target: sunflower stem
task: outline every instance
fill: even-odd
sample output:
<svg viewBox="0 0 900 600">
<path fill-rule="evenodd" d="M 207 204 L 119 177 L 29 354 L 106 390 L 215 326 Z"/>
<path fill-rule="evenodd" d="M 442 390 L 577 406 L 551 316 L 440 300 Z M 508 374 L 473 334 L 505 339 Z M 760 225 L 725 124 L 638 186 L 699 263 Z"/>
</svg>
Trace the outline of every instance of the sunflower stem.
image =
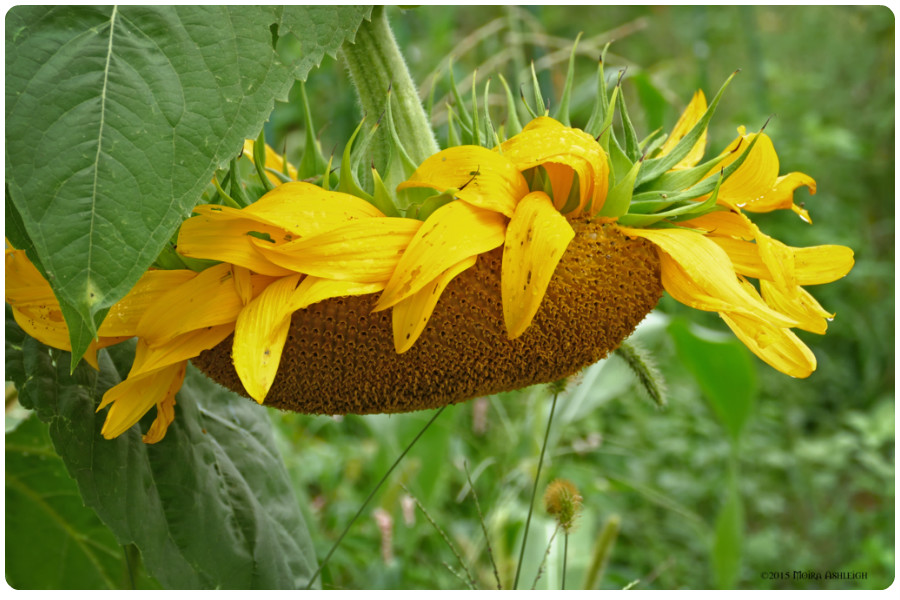
<svg viewBox="0 0 900 600">
<path fill-rule="evenodd" d="M 548 420 L 542 447 L 537 470 L 535 477 L 528 511 L 520 554 L 513 586 L 513 590 L 517 589 L 519 579 L 524 556 L 535 499 L 545 453 L 558 396 L 558 392 L 555 392 L 553 398 L 550 414 Z"/>
<path fill-rule="evenodd" d="M 431 425 L 440 415 L 448 405 L 444 405 L 438 410 L 407 446 L 390 467 L 365 500 L 333 545 L 319 566 L 310 579 L 305 589 L 309 590 L 324 568 L 337 548 L 352 526 L 361 515 L 369 503 L 400 462 Z"/>
<path fill-rule="evenodd" d="M 388 100 L 392 101 L 392 114 L 397 135 L 413 162 L 417 165 L 439 150 L 435 137 L 411 76 L 390 27 L 383 7 L 377 7 L 373 9 L 371 21 L 364 21 L 357 32 L 353 43 L 347 42 L 341 47 L 365 115 L 381 115 Z M 378 137 L 373 144 L 375 162 L 379 172 L 386 173 L 390 157 L 390 136 L 388 131 L 379 131 Z M 402 180 L 399 170 L 392 170 L 391 181 L 387 182 L 390 187 Z"/>
</svg>

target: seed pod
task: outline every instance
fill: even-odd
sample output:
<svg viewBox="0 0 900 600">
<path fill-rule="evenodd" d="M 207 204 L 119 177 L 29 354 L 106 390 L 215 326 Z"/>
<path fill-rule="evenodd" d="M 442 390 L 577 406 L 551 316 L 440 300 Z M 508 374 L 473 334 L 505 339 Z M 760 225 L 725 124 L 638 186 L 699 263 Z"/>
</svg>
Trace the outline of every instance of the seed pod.
<svg viewBox="0 0 900 600">
<path fill-rule="evenodd" d="M 658 301 L 662 293 L 659 260 L 654 247 L 643 239 L 627 239 L 613 226 L 579 220 L 572 223 L 576 234 L 558 265 L 534 320 L 522 336 L 510 341 L 503 320 L 500 284 L 502 248 L 479 256 L 477 264 L 453 280 L 445 290 L 423 334 L 407 353 L 395 353 L 390 311 L 372 312 L 378 295 L 334 298 L 295 312 L 277 376 L 264 402 L 268 406 L 312 414 L 347 414 L 394 413 L 433 408 L 473 398 L 562 379 L 603 358 L 627 337 Z M 194 364 L 215 381 L 246 396 L 231 359 L 232 337 L 194 359 Z"/>
</svg>

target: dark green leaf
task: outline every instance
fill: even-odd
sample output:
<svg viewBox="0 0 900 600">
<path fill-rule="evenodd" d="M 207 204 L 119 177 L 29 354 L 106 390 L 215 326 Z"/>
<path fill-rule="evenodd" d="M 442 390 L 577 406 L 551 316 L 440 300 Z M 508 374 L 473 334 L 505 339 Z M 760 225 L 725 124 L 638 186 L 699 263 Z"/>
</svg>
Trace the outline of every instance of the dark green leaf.
<svg viewBox="0 0 900 600">
<path fill-rule="evenodd" d="M 18 6 L 6 14 L 6 156 L 8 196 L 14 204 L 69 322 L 76 359 L 99 321 L 100 312 L 125 295 L 155 258 L 210 180 L 215 169 L 240 151 L 243 138 L 256 136 L 277 98 L 285 95 L 293 79 L 274 52 L 270 27 L 277 17 L 272 9 L 257 7 L 76 7 Z"/>
<path fill-rule="evenodd" d="M 755 366 L 749 352 L 744 345 L 732 336 L 719 335 L 699 327 L 689 326 L 682 320 L 674 320 L 669 327 L 679 357 L 695 378 L 718 418 L 734 441 L 738 439 L 743 428 L 752 411 L 757 391 L 757 378 Z"/>
<path fill-rule="evenodd" d="M 92 510 L 84 506 L 76 484 L 66 472 L 64 463 L 54 451 L 45 425 L 32 415 L 6 436 L 6 514 L 15 518 L 6 518 L 6 582 L 16 589 L 119 589 L 132 587 L 124 550 Z M 146 588 L 145 578 L 136 581 Z"/>
<path fill-rule="evenodd" d="M 7 330 L 14 334 L 7 344 L 7 376 L 16 383 L 23 406 L 32 406 L 49 426 L 53 444 L 80 489 L 85 504 L 94 510 L 123 546 L 132 543 L 140 548 L 147 569 L 167 588 L 301 588 L 315 569 L 314 551 L 281 459 L 275 447 L 267 410 L 218 386 L 190 367 L 176 407 L 176 418 L 163 441 L 151 446 L 143 444 L 138 425 L 110 442 L 99 436 L 106 412 L 94 413 L 103 392 L 120 380 L 117 371 L 126 372 L 130 359 L 129 350 L 117 347 L 99 352 L 100 373 L 81 363 L 70 376 L 67 353 L 52 350 L 15 331 L 7 319 Z M 21 344 L 22 363 L 10 362 L 9 353 Z M 141 425 L 146 429 L 152 410 Z"/>
<path fill-rule="evenodd" d="M 286 6 L 283 11 L 279 35 L 293 34 L 301 43 L 300 58 L 293 63 L 294 76 L 304 82 L 310 70 L 320 64 L 325 54 L 333 57 L 344 41 L 354 41 L 357 30 L 362 22 L 371 18 L 372 6 Z"/>
</svg>

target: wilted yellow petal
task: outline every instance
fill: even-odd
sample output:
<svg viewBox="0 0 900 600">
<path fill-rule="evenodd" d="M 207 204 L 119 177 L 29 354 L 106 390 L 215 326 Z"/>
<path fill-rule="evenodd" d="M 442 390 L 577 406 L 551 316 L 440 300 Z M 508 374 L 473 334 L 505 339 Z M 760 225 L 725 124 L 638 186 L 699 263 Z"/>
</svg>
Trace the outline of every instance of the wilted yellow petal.
<svg viewBox="0 0 900 600">
<path fill-rule="evenodd" d="M 771 190 L 778 176 L 779 161 L 770 138 L 764 133 L 744 135 L 740 136 L 726 149 L 727 157 L 714 168 L 718 171 L 728 166 L 742 156 L 747 147 L 758 136 L 759 138 L 739 168 L 722 183 L 717 198 L 718 203 L 732 207 L 742 208 L 758 200 Z"/>
<path fill-rule="evenodd" d="M 762 360 L 779 371 L 797 378 L 806 378 L 816 369 L 816 359 L 812 352 L 790 329 L 780 328 L 764 321 L 736 314 L 720 313 L 721 317 L 743 343 Z"/>
<path fill-rule="evenodd" d="M 394 305 L 392 311 L 392 325 L 395 350 L 398 354 L 405 352 L 411 348 L 423 331 L 442 293 L 451 280 L 461 273 L 475 264 L 478 256 L 470 256 L 450 268 L 417 292 Z"/>
<path fill-rule="evenodd" d="M 514 339 L 520 336 L 531 323 L 539 307 L 557 265 L 575 234 L 570 224 L 555 208 L 546 194 L 542 192 L 533 192 L 521 200 L 507 228 L 501 271 L 501 287 L 503 311 L 508 337 Z"/>
<path fill-rule="evenodd" d="M 291 307 L 294 311 L 302 309 L 319 302 L 332 298 L 347 296 L 355 296 L 376 293 L 384 289 L 385 282 L 359 283 L 359 282 L 325 279 L 307 275 L 296 289 L 291 299 Z"/>
<path fill-rule="evenodd" d="M 33 303 L 52 303 L 58 306 L 58 302 L 49 284 L 43 277 L 37 268 L 30 262 L 25 251 L 9 248 L 5 250 L 5 289 L 6 302 L 14 306 L 18 304 Z"/>
<path fill-rule="evenodd" d="M 797 276 L 797 283 L 802 286 L 829 283 L 845 276 L 852 268 L 854 264 L 854 253 L 849 247 L 834 245 L 822 245 L 805 248 L 794 248 L 794 260 Z"/>
<path fill-rule="evenodd" d="M 177 252 L 186 257 L 222 261 L 243 267 L 258 273 L 275 276 L 284 276 L 291 272 L 273 264 L 258 252 L 251 242 L 253 238 L 250 233 L 264 234 L 277 243 L 284 243 L 293 239 L 293 235 L 282 228 L 250 218 L 242 211 L 227 207 L 209 206 L 201 206 L 194 209 L 197 215 L 185 221 L 182 225 L 178 235 Z"/>
<path fill-rule="evenodd" d="M 475 207 L 465 202 L 453 201 L 439 208 L 428 218 L 415 235 L 400 260 L 394 273 L 378 301 L 375 310 L 386 309 L 418 291 L 445 271 L 465 259 L 496 248 L 503 243 L 506 229 L 506 218 L 500 213 Z"/>
<path fill-rule="evenodd" d="M 160 345 L 183 333 L 208 327 L 233 323 L 244 306 L 234 284 L 231 264 L 220 264 L 209 268 L 160 297 L 158 302 L 148 308 L 138 325 L 138 335 L 147 340 L 151 346 Z"/>
<path fill-rule="evenodd" d="M 130 377 L 108 390 L 104 395 L 98 411 L 112 403 L 101 432 L 104 438 L 112 439 L 122 434 L 136 423 L 155 405 L 168 402 L 174 398 L 174 394 L 182 385 L 186 368 L 186 362 L 182 362 L 136 377 Z M 161 438 L 160 432 L 155 430 L 153 437 Z M 157 430 L 163 425 L 159 424 Z"/>
<path fill-rule="evenodd" d="M 183 378 L 182 381 L 174 380 L 163 400 L 156 403 L 157 415 L 147 432 L 142 437 L 142 441 L 147 444 L 153 444 L 162 440 L 166 434 L 168 426 L 174 421 L 175 414 L 174 409 L 176 402 L 176 394 L 183 383 Z"/>
<path fill-rule="evenodd" d="M 244 215 L 282 228 L 296 236 L 303 237 L 314 235 L 328 231 L 349 221 L 384 216 L 380 211 L 367 201 L 349 194 L 333 191 L 327 191 L 315 185 L 305 182 L 288 182 L 277 187 L 241 211 Z"/>
<path fill-rule="evenodd" d="M 261 254 L 274 263 L 288 270 L 325 278 L 364 282 L 388 281 L 396 268 L 401 256 L 423 223 L 414 219 L 380 217 L 356 220 L 321 234 L 305 238 L 277 247 L 271 247 L 259 240 L 254 241 Z"/>
<path fill-rule="evenodd" d="M 249 395 L 258 402 L 262 403 L 277 374 L 283 347 L 288 334 L 292 311 L 291 298 L 303 275 L 296 274 L 278 280 L 269 285 L 263 292 L 243 309 L 237 319 L 234 338 L 233 357 L 235 369 Z"/>
<path fill-rule="evenodd" d="M 801 287 L 797 287 L 788 294 L 781 287 L 770 281 L 760 280 L 761 295 L 769 306 L 797 321 L 796 327 L 813 333 L 822 334 L 826 333 L 828 320 L 833 318 L 834 314 L 827 311 L 816 301 L 814 297 Z"/>
<path fill-rule="evenodd" d="M 680 222 L 681 226 L 692 229 L 701 229 L 717 236 L 728 236 L 745 240 L 754 240 L 756 235 L 756 228 L 748 218 L 738 212 L 724 211 L 711 212 L 705 215 Z"/>
<path fill-rule="evenodd" d="M 164 367 L 196 357 L 203 351 L 215 347 L 234 331 L 234 322 L 222 325 L 207 327 L 181 334 L 164 343 L 152 346 L 144 339 L 138 339 L 135 357 L 128 377 L 132 377 L 145 374 Z"/>
<path fill-rule="evenodd" d="M 528 193 L 528 186 L 524 178 L 514 164 L 506 157 L 497 152 L 478 146 L 457 146 L 442 151 L 426 159 L 416 170 L 409 179 L 398 186 L 398 190 L 413 188 L 430 188 L 440 192 L 451 189 L 460 190 L 454 193 L 460 199 L 476 207 L 501 213 L 509 217 L 513 214 L 516 203 Z"/>
<path fill-rule="evenodd" d="M 133 336 L 137 334 L 138 323 L 148 309 L 159 301 L 161 297 L 176 287 L 183 284 L 197 276 L 196 272 L 189 270 L 153 270 L 145 273 L 138 282 L 124 298 L 112 306 L 110 310 L 98 331 L 100 336 Z"/>
<path fill-rule="evenodd" d="M 607 192 L 609 168 L 606 155 L 599 143 L 590 135 L 580 130 L 568 127 L 548 117 L 541 117 L 529 123 L 521 132 L 500 145 L 504 156 L 513 162 L 520 171 L 551 163 L 568 167 L 579 175 L 580 204 L 570 215 L 577 216 L 584 210 L 588 210 L 591 215 L 598 213 L 602 207 Z"/>
<path fill-rule="evenodd" d="M 703 90 L 698 90 L 680 117 L 668 138 L 663 145 L 659 157 L 670 153 L 681 139 L 700 121 L 707 109 L 707 102 Z M 707 138 L 707 133 L 705 129 L 700 138 L 688 154 L 679 163 L 674 166 L 672 170 L 694 167 L 704 156 Z"/>
<path fill-rule="evenodd" d="M 795 325 L 794 321 L 768 307 L 762 300 L 747 293 L 741 286 L 728 255 L 715 243 L 697 232 L 680 229 L 642 229 L 619 227 L 626 235 L 648 239 L 660 249 L 661 277 L 664 288 L 679 302 L 702 310 L 740 314 L 769 321 L 781 327 L 789 327 Z"/>
</svg>

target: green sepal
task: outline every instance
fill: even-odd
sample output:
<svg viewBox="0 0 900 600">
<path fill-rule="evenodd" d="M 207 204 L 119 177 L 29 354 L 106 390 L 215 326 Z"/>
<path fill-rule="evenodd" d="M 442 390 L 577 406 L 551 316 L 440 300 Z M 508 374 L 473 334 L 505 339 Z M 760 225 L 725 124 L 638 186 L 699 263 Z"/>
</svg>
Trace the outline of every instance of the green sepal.
<svg viewBox="0 0 900 600">
<path fill-rule="evenodd" d="M 565 215 L 574 210 L 580 202 L 580 180 L 578 174 L 574 172 L 573 178 L 568 197 L 563 207 L 560 211 L 560 213 Z"/>
<path fill-rule="evenodd" d="M 729 154 L 723 154 L 697 166 L 689 168 L 666 172 L 654 180 L 646 183 L 643 187 L 653 190 L 687 190 L 703 179 L 721 163 Z"/>
<path fill-rule="evenodd" d="M 569 109 L 571 94 L 574 82 L 574 65 L 577 45 L 584 32 L 579 32 L 573 44 L 569 59 L 566 79 L 560 102 L 555 114 L 555 118 L 569 128 L 571 125 Z"/>
<path fill-rule="evenodd" d="M 625 153 L 632 162 L 637 161 L 641 156 L 641 152 L 635 130 L 628 114 L 624 98 L 624 93 L 618 94 L 618 100 L 617 104 L 624 131 L 625 145 Z"/>
<path fill-rule="evenodd" d="M 613 135 L 610 141 L 609 156 L 610 175 L 609 184 L 610 189 L 616 185 L 632 168 L 635 162 L 629 159 L 625 152 L 621 147 Z"/>
<path fill-rule="evenodd" d="M 477 70 L 475 70 L 472 75 L 472 84 L 471 88 L 472 96 L 472 136 L 470 142 L 472 145 L 481 146 L 481 132 L 478 115 L 478 105 L 476 88 Z"/>
<path fill-rule="evenodd" d="M 369 165 L 365 165 L 363 161 L 373 140 L 381 124 L 382 115 L 371 128 L 367 130 L 363 130 L 363 136 L 358 145 L 354 142 L 354 147 L 351 152 L 350 163 L 350 168 L 355 176 L 358 176 L 361 180 L 360 186 L 368 186 L 372 184 L 371 174 Z"/>
<path fill-rule="evenodd" d="M 174 245 L 170 240 L 164 247 L 152 265 L 153 268 L 164 270 L 180 270 L 188 268 L 176 250 Z"/>
<path fill-rule="evenodd" d="M 321 187 L 326 191 L 330 191 L 331 187 L 331 181 L 332 167 L 334 155 L 332 151 L 332 153 L 329 157 L 322 179 Z"/>
<path fill-rule="evenodd" d="M 238 169 L 238 158 L 233 158 L 230 162 L 229 186 L 230 190 L 230 197 L 235 204 L 240 208 L 248 207 L 250 202 L 243 188 L 241 178 Z"/>
<path fill-rule="evenodd" d="M 386 216 L 391 217 L 400 217 L 395 198 L 393 197 L 381 178 L 373 164 L 371 168 L 374 189 L 374 193 L 370 202 Z"/>
<path fill-rule="evenodd" d="M 738 71 L 734 71 L 720 89 L 704 114 L 698 122 L 676 145 L 669 153 L 662 157 L 644 161 L 642 170 L 636 182 L 636 186 L 640 187 L 646 182 L 655 179 L 675 166 L 689 153 L 699 140 L 706 129 L 722 97 L 725 90 Z"/>
<path fill-rule="evenodd" d="M 508 136 L 513 136 L 521 132 L 522 126 L 518 117 L 515 101 L 508 84 L 501 73 L 499 77 L 505 92 L 507 104 L 507 117 L 505 130 L 506 140 Z"/>
<path fill-rule="evenodd" d="M 346 144 L 342 154 L 341 165 L 338 184 L 338 191 L 365 199 L 371 203 L 373 199 L 372 195 L 367 193 L 359 184 L 356 178 L 352 160 L 353 148 L 354 143 L 365 122 L 365 117 L 363 117 Z"/>
<path fill-rule="evenodd" d="M 623 225 L 637 227 L 646 227 L 662 220 L 676 217 L 683 219 L 698 217 L 716 210 L 717 196 L 724 178 L 724 171 L 719 175 L 712 194 L 702 203 L 690 202 L 673 209 L 666 211 L 649 214 L 640 214 L 632 213 L 621 216 L 617 221 Z"/>
<path fill-rule="evenodd" d="M 607 109 L 604 119 L 601 125 L 599 137 L 599 142 L 602 148 L 608 153 L 610 152 L 610 138 L 613 134 L 612 129 L 612 125 L 617 99 L 620 92 L 620 86 L 618 83 L 614 88 Z"/>
<path fill-rule="evenodd" d="M 450 61 L 449 70 L 451 90 L 454 100 L 459 111 L 459 120 L 462 127 L 471 131 L 472 127 L 472 121 L 471 117 L 468 113 L 455 81 L 452 59 Z"/>
<path fill-rule="evenodd" d="M 520 87 L 520 98 L 523 104 L 531 119 L 537 118 L 537 113 L 533 110 L 529 104 L 527 99 L 526 99 L 524 91 L 522 87 Z"/>
<path fill-rule="evenodd" d="M 663 145 L 668 136 L 660 128 L 652 132 L 639 143 L 639 147 L 644 156 L 651 156 L 657 149 Z"/>
<path fill-rule="evenodd" d="M 455 200 L 455 193 L 459 191 L 454 188 L 426 198 L 418 208 L 415 218 L 424 221 L 439 208 Z"/>
<path fill-rule="evenodd" d="M 217 171 L 212 180 L 212 182 L 217 192 L 219 198 L 222 204 L 233 208 L 240 209 L 241 207 L 223 188 L 219 181 L 219 173 L 222 171 Z M 227 184 L 231 177 L 231 171 L 225 172 L 225 174 L 222 181 Z"/>
<path fill-rule="evenodd" d="M 303 180 L 312 179 L 320 175 L 324 172 L 326 162 L 322 154 L 315 136 L 315 129 L 313 124 L 311 112 L 305 88 L 305 83 L 301 82 L 300 87 L 301 93 L 300 93 L 303 112 L 303 118 L 305 130 L 305 137 L 304 152 L 298 167 L 298 179 Z"/>
<path fill-rule="evenodd" d="M 452 108 L 448 102 L 447 105 L 447 111 L 448 143 L 447 148 L 453 147 L 461 145 L 459 136 L 456 130 L 456 126 L 454 120 L 455 111 Z"/>
<path fill-rule="evenodd" d="M 534 63 L 532 60 L 531 65 L 531 70 L 533 90 L 533 95 L 537 114 L 541 116 L 546 116 L 547 112 L 535 70 Z"/>
<path fill-rule="evenodd" d="M 597 138 L 603 129 L 603 123 L 605 122 L 608 107 L 607 102 L 607 93 L 604 69 L 605 57 L 610 44 L 608 42 L 602 50 L 600 58 L 598 62 L 597 77 L 597 92 L 595 96 L 593 110 L 584 131 Z"/>
<path fill-rule="evenodd" d="M 392 150 L 392 157 L 396 156 L 399 160 L 404 180 L 410 177 L 415 170 L 417 165 L 413 162 L 401 141 L 398 134 L 392 117 L 391 100 L 391 92 L 389 89 L 386 104 L 386 113 L 390 134 L 394 148 Z"/>
<path fill-rule="evenodd" d="M 493 126 L 489 110 L 489 89 L 492 78 L 488 78 L 485 84 L 484 95 L 484 111 L 486 139 L 485 147 L 492 148 L 501 144 L 500 139 Z"/>
<path fill-rule="evenodd" d="M 638 160 L 627 172 L 609 191 L 602 208 L 599 213 L 599 216 L 610 217 L 619 217 L 623 215 L 628 211 L 631 201 L 634 189 L 634 182 L 640 169 L 642 163 Z"/>
<path fill-rule="evenodd" d="M 260 181 L 266 192 L 273 190 L 275 186 L 270 181 L 266 174 L 266 151 L 265 130 L 263 127 L 254 143 L 253 158 L 253 163 Z"/>
<path fill-rule="evenodd" d="M 681 201 L 691 200 L 711 192 L 717 186 L 717 181 L 713 176 L 709 176 L 689 189 L 673 193 L 662 191 L 655 191 L 636 193 L 633 198 L 633 206 L 639 206 L 645 203 L 657 203 L 659 208 L 665 208 Z M 722 173 L 725 180 L 742 165 L 759 138 L 758 134 L 742 153 L 740 157 L 725 168 Z M 648 214 L 652 210 L 640 211 Z"/>
</svg>

